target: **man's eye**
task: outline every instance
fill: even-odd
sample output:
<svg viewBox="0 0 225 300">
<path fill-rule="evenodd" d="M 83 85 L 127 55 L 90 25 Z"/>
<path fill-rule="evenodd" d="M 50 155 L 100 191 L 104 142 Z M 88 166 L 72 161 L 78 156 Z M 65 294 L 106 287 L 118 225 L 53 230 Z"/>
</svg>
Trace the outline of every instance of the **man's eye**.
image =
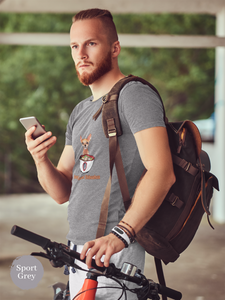
<svg viewBox="0 0 225 300">
<path fill-rule="evenodd" d="M 77 49 L 78 48 L 77 45 L 73 45 L 72 48 L 73 49 Z"/>
<path fill-rule="evenodd" d="M 91 46 L 95 45 L 95 43 L 93 42 L 89 42 L 90 47 Z"/>
</svg>

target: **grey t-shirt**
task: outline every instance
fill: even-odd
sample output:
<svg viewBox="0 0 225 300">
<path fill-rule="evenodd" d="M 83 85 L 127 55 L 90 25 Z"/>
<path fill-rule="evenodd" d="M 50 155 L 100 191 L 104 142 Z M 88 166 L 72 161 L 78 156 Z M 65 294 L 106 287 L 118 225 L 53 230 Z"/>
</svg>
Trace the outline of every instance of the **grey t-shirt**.
<svg viewBox="0 0 225 300">
<path fill-rule="evenodd" d="M 75 164 L 73 170 L 72 188 L 68 208 L 68 213 L 69 231 L 67 238 L 75 244 L 81 245 L 90 240 L 95 239 L 98 224 L 101 205 L 106 186 L 109 178 L 109 142 L 103 133 L 101 114 L 95 122 L 92 117 L 100 107 L 102 103 L 101 98 L 93 102 L 91 96 L 78 104 L 72 112 L 67 126 L 66 139 L 66 145 L 72 145 L 75 153 Z M 144 169 L 137 147 L 134 137 L 135 133 L 148 128 L 160 126 L 165 127 L 163 116 L 163 110 L 161 102 L 156 93 L 147 86 L 139 82 L 129 82 L 121 91 L 118 102 L 118 107 L 123 134 L 118 138 L 130 195 L 132 197 L 134 193 L 136 186 Z M 113 170 L 112 183 L 106 232 L 107 235 L 111 230 L 122 218 L 125 212 L 124 206 L 115 168 Z"/>
</svg>

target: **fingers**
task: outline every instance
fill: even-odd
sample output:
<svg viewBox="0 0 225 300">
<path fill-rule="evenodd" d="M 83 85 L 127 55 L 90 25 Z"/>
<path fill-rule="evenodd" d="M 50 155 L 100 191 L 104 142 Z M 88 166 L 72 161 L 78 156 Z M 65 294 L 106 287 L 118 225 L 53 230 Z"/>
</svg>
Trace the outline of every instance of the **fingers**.
<svg viewBox="0 0 225 300">
<path fill-rule="evenodd" d="M 115 236 L 112 234 L 108 234 L 109 242 L 106 249 L 105 253 L 104 262 L 104 266 L 107 267 L 109 266 L 112 255 L 119 252 L 125 248 L 125 246 L 123 242 Z"/>
<path fill-rule="evenodd" d="M 82 250 L 80 254 L 80 258 L 83 259 L 85 259 L 85 257 L 87 253 L 89 248 L 93 246 L 94 246 L 94 241 L 90 241 L 90 242 L 85 243 L 85 245 L 84 245 Z"/>
<path fill-rule="evenodd" d="M 27 131 L 25 134 L 26 141 L 28 141 L 33 140 L 32 135 L 36 129 L 36 126 L 33 126 L 28 130 Z"/>
<path fill-rule="evenodd" d="M 106 252 L 104 259 L 104 265 L 105 267 L 109 267 L 110 261 L 111 256 L 115 253 L 113 249 L 111 248 L 109 248 Z M 124 244 L 122 248 L 123 250 L 124 246 Z"/>
<path fill-rule="evenodd" d="M 52 136 L 51 138 L 52 134 L 51 132 L 48 132 L 42 135 L 34 140 L 32 136 L 32 135 L 36 128 L 37 127 L 33 126 L 25 133 L 25 140 L 27 147 L 28 150 L 32 156 L 35 161 L 38 162 L 42 161 L 46 156 L 47 151 L 56 143 L 56 137 Z"/>
<path fill-rule="evenodd" d="M 82 260 L 86 258 L 86 263 L 89 269 L 90 268 L 92 267 L 91 265 L 92 257 L 96 254 L 91 254 L 94 253 L 94 249 L 93 248 L 95 244 L 95 241 L 91 241 L 86 243 L 85 244 L 81 252 L 80 257 Z M 88 249 L 92 248 L 91 249 L 91 250 Z"/>
<path fill-rule="evenodd" d="M 95 261 L 98 266 L 103 267 L 103 266 L 108 267 L 109 265 L 110 264 L 106 265 L 105 262 L 105 258 L 104 256 L 107 250 L 108 249 L 104 246 L 102 247 L 100 247 L 95 255 Z M 111 256 L 113 254 L 112 252 Z"/>
<path fill-rule="evenodd" d="M 91 269 L 91 263 L 93 258 L 95 258 L 95 263 L 96 261 L 97 266 L 104 267 L 102 266 L 108 267 L 110 263 L 110 259 L 112 255 L 122 250 L 125 246 L 123 242 L 112 234 L 109 235 L 101 238 L 85 243 L 80 256 L 81 259 L 85 259 L 85 255 L 86 257 L 86 263 L 89 269 L 90 267 Z M 104 258 L 104 263 L 103 261 Z"/>
</svg>

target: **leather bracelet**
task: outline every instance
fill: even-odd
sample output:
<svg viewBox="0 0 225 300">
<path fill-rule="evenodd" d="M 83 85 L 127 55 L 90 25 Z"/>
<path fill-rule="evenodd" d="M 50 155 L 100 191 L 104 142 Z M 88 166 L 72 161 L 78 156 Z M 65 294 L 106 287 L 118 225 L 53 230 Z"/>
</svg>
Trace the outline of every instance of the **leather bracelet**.
<svg viewBox="0 0 225 300">
<path fill-rule="evenodd" d="M 129 244 L 131 243 L 129 237 L 124 230 L 123 230 L 117 226 L 113 227 L 115 228 L 112 228 L 111 234 L 112 233 L 120 239 L 125 244 L 125 248 L 128 248 Z"/>
<path fill-rule="evenodd" d="M 125 232 L 128 236 L 130 240 L 131 243 L 134 243 L 135 242 L 135 238 L 131 232 L 130 232 L 128 228 L 120 224 L 118 224 L 117 227 L 121 228 L 124 232 L 125 230 Z"/>
<path fill-rule="evenodd" d="M 132 226 L 125 222 L 126 221 L 121 220 L 120 222 L 121 222 L 126 225 L 130 228 L 131 228 L 131 230 L 133 231 L 133 235 L 135 239 L 136 235 L 135 231 Z"/>
</svg>

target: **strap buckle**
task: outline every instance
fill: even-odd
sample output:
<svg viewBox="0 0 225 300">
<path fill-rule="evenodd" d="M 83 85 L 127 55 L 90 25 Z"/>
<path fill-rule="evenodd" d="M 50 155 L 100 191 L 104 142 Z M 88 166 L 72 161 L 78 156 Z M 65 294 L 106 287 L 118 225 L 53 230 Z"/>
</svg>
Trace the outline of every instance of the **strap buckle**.
<svg viewBox="0 0 225 300">
<path fill-rule="evenodd" d="M 117 135 L 116 127 L 115 124 L 114 119 L 109 119 L 107 120 L 108 130 L 108 135 L 109 137 L 113 137 Z"/>
<path fill-rule="evenodd" d="M 113 132 L 108 131 L 108 133 L 109 137 L 113 137 L 117 135 L 116 131 L 111 131 Z"/>
<path fill-rule="evenodd" d="M 177 201 L 179 198 L 178 199 L 177 195 L 171 204 L 173 206 L 175 206 Z"/>
<path fill-rule="evenodd" d="M 108 102 L 108 96 L 107 98 L 108 94 L 107 94 L 103 96 L 102 99 L 102 103 L 104 104 Z"/>
<path fill-rule="evenodd" d="M 188 171 L 190 168 L 192 164 L 189 162 L 188 163 L 185 167 L 185 169 L 184 167 L 185 171 Z"/>
</svg>

